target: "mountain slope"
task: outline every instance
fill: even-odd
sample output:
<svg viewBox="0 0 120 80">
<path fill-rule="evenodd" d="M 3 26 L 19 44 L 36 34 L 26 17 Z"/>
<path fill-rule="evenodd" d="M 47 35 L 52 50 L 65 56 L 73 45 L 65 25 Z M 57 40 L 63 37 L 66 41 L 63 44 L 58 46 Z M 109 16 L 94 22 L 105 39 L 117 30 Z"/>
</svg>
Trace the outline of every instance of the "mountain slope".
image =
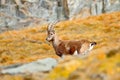
<svg viewBox="0 0 120 80">
<path fill-rule="evenodd" d="M 61 79 L 61 77 L 66 78 L 64 79 L 69 78 L 68 80 L 72 80 L 73 77 L 77 75 L 79 77 L 75 78 L 78 79 L 87 80 L 85 79 L 92 80 L 98 78 L 102 76 L 102 73 L 104 74 L 103 76 L 107 76 L 107 78 L 111 78 L 109 80 L 116 78 L 116 80 L 119 80 L 120 66 L 119 67 L 120 61 L 120 16 L 120 12 L 116 12 L 108 14 L 103 14 L 99 16 L 92 16 L 85 19 L 79 19 L 68 21 L 62 21 L 57 24 L 55 28 L 56 32 L 61 39 L 68 40 L 89 39 L 87 40 L 95 41 L 98 43 L 96 47 L 91 51 L 89 56 L 87 57 L 89 58 L 81 59 L 74 59 L 68 58 L 68 61 L 66 60 L 61 63 L 53 70 L 49 73 L 49 78 L 52 78 L 49 80 L 56 79 Z M 20 30 L 8 31 L 0 34 L 0 66 L 5 65 L 19 63 L 24 63 L 33 61 L 42 58 L 49 57 L 58 58 L 55 54 L 55 53 L 51 45 L 50 45 L 45 41 L 46 35 L 46 25 L 42 26 L 41 27 L 37 25 L 36 27 L 31 27 Z M 17 76 L 12 76 L 11 79 L 16 77 Z M 35 76 L 31 76 L 30 78 L 35 78 Z M 6 79 L 5 75 L 1 77 L 3 77 Z M 58 73 L 59 71 L 59 74 L 55 74 Z M 82 76 L 84 77 L 80 77 L 80 76 Z M 23 80 L 23 79 L 24 78 L 20 79 Z"/>
</svg>

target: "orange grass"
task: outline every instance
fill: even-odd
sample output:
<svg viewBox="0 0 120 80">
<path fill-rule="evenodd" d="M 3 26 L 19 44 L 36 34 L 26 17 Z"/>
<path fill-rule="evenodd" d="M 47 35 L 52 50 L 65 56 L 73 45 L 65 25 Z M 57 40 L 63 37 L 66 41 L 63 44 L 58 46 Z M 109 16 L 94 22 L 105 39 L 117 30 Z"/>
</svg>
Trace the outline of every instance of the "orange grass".
<svg viewBox="0 0 120 80">
<path fill-rule="evenodd" d="M 99 16 L 92 16 L 85 19 L 79 19 L 67 21 L 62 21 L 57 24 L 55 28 L 56 32 L 61 39 L 66 40 L 71 40 L 86 39 L 97 42 L 97 44 L 94 49 L 90 52 L 90 55 L 88 59 L 84 60 L 73 60 L 72 63 L 64 63 L 60 65 L 59 65 L 50 73 L 49 78 L 52 78 L 49 80 L 54 80 L 61 77 L 61 76 L 67 78 L 68 78 L 69 75 L 78 68 L 80 68 L 89 69 L 91 74 L 96 72 L 101 73 L 99 72 L 104 72 L 111 77 L 119 73 L 120 73 L 120 67 L 116 66 L 116 64 L 120 63 L 120 16 L 120 12 L 113 12 L 115 13 L 103 14 Z M 39 59 L 49 57 L 58 58 L 58 56 L 56 56 L 54 51 L 52 47 L 49 43 L 45 41 L 46 35 L 47 37 L 46 33 L 47 25 L 41 26 L 37 25 L 39 26 L 30 27 L 20 30 L 18 30 L 8 31 L 0 34 L 0 66 L 3 65 L 13 64 L 18 63 L 24 63 L 33 61 Z M 3 78 L 6 80 L 10 78 L 16 80 L 23 80 L 23 78 L 14 76 L 13 77 L 9 76 L 7 76 Z M 86 80 L 88 78 L 86 77 L 84 78 L 82 78 L 82 80 Z M 83 76 L 88 74 L 90 73 L 84 73 L 84 75 Z M 72 65 L 76 65 L 77 63 L 77 67 Z M 108 57 L 112 55 L 112 57 Z M 59 74 L 55 74 L 59 72 Z M 114 76 L 113 79 L 115 78 Z M 81 64 L 82 62 L 82 66 Z M 64 67 L 64 71 L 63 69 Z"/>
<path fill-rule="evenodd" d="M 18 30 L 8 31 L 0 34 L 0 65 L 9 64 L 19 63 L 28 62 L 41 58 L 48 57 L 53 57 L 57 58 L 53 49 L 51 45 L 49 45 L 45 40 L 46 36 L 46 26 L 48 25 L 41 26 L 37 25 L 39 26 L 29 27 L 22 30 Z M 120 45 L 120 12 L 114 12 L 116 13 L 107 14 L 103 14 L 99 16 L 92 16 L 85 19 L 80 19 L 68 21 L 61 22 L 56 25 L 55 30 L 56 28 L 56 32 L 60 37 L 60 38 L 65 40 L 84 39 L 93 40 L 97 42 L 98 44 L 95 49 L 99 49 L 103 47 L 109 47 L 110 49 L 119 47 Z M 31 41 L 39 42 L 42 44 L 37 43 L 33 43 Z M 106 51 L 105 49 L 104 52 Z"/>
</svg>

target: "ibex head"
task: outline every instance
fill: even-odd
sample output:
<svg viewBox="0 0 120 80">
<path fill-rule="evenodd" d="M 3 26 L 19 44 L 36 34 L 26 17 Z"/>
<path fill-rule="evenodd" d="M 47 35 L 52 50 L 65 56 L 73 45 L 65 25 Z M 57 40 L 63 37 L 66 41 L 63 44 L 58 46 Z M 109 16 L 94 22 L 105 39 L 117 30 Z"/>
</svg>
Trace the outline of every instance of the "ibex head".
<svg viewBox="0 0 120 80">
<path fill-rule="evenodd" d="M 47 36 L 46 40 L 50 42 L 51 41 L 53 41 L 55 36 L 55 32 L 54 28 L 55 24 L 59 21 L 54 21 L 56 22 L 50 23 L 47 27 L 47 32 L 48 36 Z"/>
</svg>

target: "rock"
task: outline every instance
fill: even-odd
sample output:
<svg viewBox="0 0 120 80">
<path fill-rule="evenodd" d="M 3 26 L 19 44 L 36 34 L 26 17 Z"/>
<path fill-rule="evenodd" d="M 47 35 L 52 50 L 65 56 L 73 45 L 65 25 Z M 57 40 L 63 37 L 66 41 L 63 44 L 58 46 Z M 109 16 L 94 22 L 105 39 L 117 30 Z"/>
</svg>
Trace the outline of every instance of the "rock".
<svg viewBox="0 0 120 80">
<path fill-rule="evenodd" d="M 20 63 L 16 63 L 18 64 L 14 64 L 6 66 L 0 66 L 0 70 L 5 69 L 11 68 L 15 68 L 24 64 Z"/>
<path fill-rule="evenodd" d="M 14 68 L 10 68 L 4 69 L 0 72 L 3 74 L 16 74 L 29 72 L 27 73 L 43 72 L 46 72 L 52 70 L 57 64 L 57 63 L 56 59 L 50 58 L 44 58 L 46 59 L 41 59 L 30 63 L 24 64 L 20 66 Z"/>
<path fill-rule="evenodd" d="M 52 22 L 56 20 L 64 20 L 78 18 L 82 18 L 87 17 L 91 15 L 98 15 L 104 13 L 116 11 L 120 11 L 120 0 L 15 0 L 15 3 L 14 0 L 2 0 L 2 2 L 0 4 L 0 14 L 2 13 L 7 16 L 11 17 L 11 19 L 5 17 L 0 15 L 0 27 L 5 28 L 6 26 L 6 21 L 9 28 L 15 29 L 22 28 L 24 26 L 30 26 L 28 25 L 34 23 L 34 21 L 26 25 L 22 25 L 22 23 L 18 25 L 18 20 L 23 20 L 27 18 L 33 17 L 34 18 L 38 18 L 46 22 Z M 42 21 L 40 21 L 40 24 L 42 24 Z"/>
<path fill-rule="evenodd" d="M 120 11 L 120 7 L 119 9 L 120 5 L 120 3 L 118 3 L 107 7 L 106 10 L 106 12 L 109 12 Z"/>
<path fill-rule="evenodd" d="M 31 2 L 32 3 L 40 1 L 38 0 L 21 0 L 24 1 Z"/>
<path fill-rule="evenodd" d="M 68 4 L 70 11 L 70 16 L 71 20 L 73 18 L 80 18 L 87 17 L 91 15 L 98 15 L 104 13 L 118 11 L 120 11 L 119 7 L 120 5 L 120 0 L 68 0 Z"/>
</svg>

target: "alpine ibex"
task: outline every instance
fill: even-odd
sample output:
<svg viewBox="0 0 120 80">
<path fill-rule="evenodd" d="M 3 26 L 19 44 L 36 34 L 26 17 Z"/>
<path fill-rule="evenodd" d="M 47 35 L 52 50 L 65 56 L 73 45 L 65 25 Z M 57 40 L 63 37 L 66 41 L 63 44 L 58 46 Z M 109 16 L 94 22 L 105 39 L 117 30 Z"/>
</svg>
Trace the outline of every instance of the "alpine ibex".
<svg viewBox="0 0 120 80">
<path fill-rule="evenodd" d="M 87 54 L 88 52 L 92 50 L 92 49 L 96 44 L 96 42 L 91 42 L 87 40 L 60 40 L 56 34 L 54 28 L 54 27 L 57 22 L 56 22 L 49 24 L 47 27 L 47 33 L 48 35 L 46 39 L 47 41 L 52 42 L 53 47 L 55 51 L 58 56 L 63 57 L 63 55 L 69 55 L 67 54 L 72 55 Z"/>
</svg>

